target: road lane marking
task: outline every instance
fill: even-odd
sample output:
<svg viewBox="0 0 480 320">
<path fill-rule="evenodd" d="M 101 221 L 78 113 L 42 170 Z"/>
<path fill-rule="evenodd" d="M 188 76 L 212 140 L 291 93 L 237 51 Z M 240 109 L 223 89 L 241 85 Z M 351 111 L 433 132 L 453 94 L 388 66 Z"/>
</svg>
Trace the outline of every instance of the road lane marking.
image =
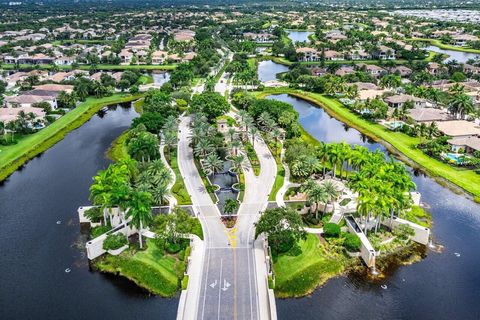
<svg viewBox="0 0 480 320">
<path fill-rule="evenodd" d="M 220 314 L 221 298 L 221 294 L 222 290 L 220 285 L 219 288 L 218 293 L 219 291 L 218 298 L 218 308 L 217 313 L 218 311 L 218 315 L 217 319 L 219 320 L 220 318 Z M 223 265 L 223 259 L 221 259 L 220 270 L 220 275 L 219 279 L 223 278 L 222 277 Z"/>
</svg>

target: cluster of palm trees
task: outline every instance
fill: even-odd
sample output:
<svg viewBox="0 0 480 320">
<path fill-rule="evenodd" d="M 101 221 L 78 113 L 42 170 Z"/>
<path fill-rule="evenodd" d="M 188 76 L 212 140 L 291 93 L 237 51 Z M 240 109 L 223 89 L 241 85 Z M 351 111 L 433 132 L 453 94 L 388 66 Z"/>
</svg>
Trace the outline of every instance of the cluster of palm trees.
<svg viewBox="0 0 480 320">
<path fill-rule="evenodd" d="M 134 159 L 142 162 L 143 163 L 159 158 L 159 140 L 158 136 L 147 131 L 145 126 L 141 124 L 129 132 L 129 136 L 127 140 L 127 147 L 129 155 Z"/>
<path fill-rule="evenodd" d="M 308 198 L 311 202 L 315 203 L 315 211 L 316 219 L 319 219 L 318 215 L 320 204 L 324 204 L 324 209 L 322 212 L 320 219 L 323 218 L 328 205 L 332 202 L 332 206 L 339 196 L 339 192 L 336 188 L 332 181 L 327 180 L 322 183 L 318 183 L 314 180 L 310 179 L 303 185 L 302 184 L 301 190 L 306 194 Z"/>
<path fill-rule="evenodd" d="M 107 215 L 110 216 L 110 226 L 112 223 L 112 208 L 117 207 L 122 224 L 125 226 L 129 218 L 132 224 L 139 229 L 140 241 L 140 247 L 142 248 L 142 238 L 141 234 L 144 226 L 148 225 L 152 221 L 151 206 L 154 204 L 160 205 L 165 201 L 165 197 L 168 193 L 167 186 L 170 182 L 172 178 L 169 172 L 160 160 L 156 160 L 149 163 L 139 163 L 131 158 L 127 158 L 112 164 L 105 170 L 101 170 L 93 177 L 94 182 L 90 188 L 90 198 L 94 204 L 100 206 L 104 213 L 104 224 L 107 225 Z"/>
<path fill-rule="evenodd" d="M 372 157 L 369 161 L 365 163 L 359 171 L 352 174 L 349 178 L 349 186 L 351 190 L 358 193 L 358 200 L 357 211 L 364 225 L 363 230 L 367 234 L 373 219 L 376 233 L 382 219 L 388 218 L 392 219 L 395 214 L 398 216 L 405 210 L 411 207 L 412 201 L 410 192 L 415 186 L 403 164 L 392 159 L 388 162 L 382 157 Z"/>
<path fill-rule="evenodd" d="M 371 221 L 372 217 L 377 219 L 376 230 L 382 217 L 397 215 L 411 206 L 411 199 L 410 192 L 415 186 L 403 164 L 392 160 L 387 160 L 382 152 L 378 150 L 371 152 L 365 147 L 356 145 L 352 147 L 343 141 L 342 143 L 321 143 L 309 159 L 305 158 L 306 154 L 299 154 L 298 159 L 294 159 L 289 165 L 293 175 L 305 178 L 323 170 L 322 176 L 326 176 L 327 168 L 331 169 L 332 176 L 346 179 L 351 190 L 358 193 L 358 211 L 366 223 Z M 323 187 L 308 179 L 303 188 L 310 200 L 316 203 L 326 203 L 336 198 L 334 188 L 327 184 L 328 192 L 321 190 L 326 188 L 324 183 Z"/>
<path fill-rule="evenodd" d="M 202 166 L 208 174 L 213 174 L 223 169 L 223 162 L 218 153 L 219 149 L 216 137 L 218 133 L 217 129 L 209 123 L 207 118 L 203 115 L 196 115 L 192 125 L 192 139 L 194 156 L 201 159 Z"/>
<path fill-rule="evenodd" d="M 162 128 L 162 132 L 161 133 L 163 141 L 163 142 L 167 148 L 168 154 L 170 154 L 171 150 L 171 148 L 177 144 L 178 136 L 178 119 L 174 116 L 172 115 L 167 118 Z"/>
<path fill-rule="evenodd" d="M 227 70 L 235 74 L 234 75 L 232 82 L 235 85 L 244 85 L 246 90 L 248 85 L 255 85 L 260 81 L 258 81 L 256 68 L 253 68 L 246 60 L 238 61 L 240 60 L 235 60 L 230 63 Z"/>
</svg>

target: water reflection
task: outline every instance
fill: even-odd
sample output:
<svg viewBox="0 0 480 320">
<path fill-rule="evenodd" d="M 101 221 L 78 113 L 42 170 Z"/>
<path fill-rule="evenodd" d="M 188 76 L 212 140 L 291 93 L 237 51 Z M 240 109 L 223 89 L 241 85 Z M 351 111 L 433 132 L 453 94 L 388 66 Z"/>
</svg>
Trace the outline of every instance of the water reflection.
<svg viewBox="0 0 480 320">
<path fill-rule="evenodd" d="M 352 274 L 330 280 L 322 288 L 318 289 L 310 296 L 306 298 L 277 300 L 277 310 L 279 319 L 295 319 L 300 313 L 304 319 L 351 319 L 355 318 L 372 319 L 478 319 L 480 314 L 480 273 L 478 269 L 480 254 L 476 244 L 480 243 L 480 205 L 438 184 L 419 170 L 409 169 L 418 191 L 422 194 L 422 201 L 429 205 L 433 221 L 433 236 L 435 241 L 446 247 L 442 254 L 429 251 L 425 259 L 418 263 L 406 267 L 393 264 L 389 275 L 380 283 Z M 381 144 L 369 141 L 356 130 L 351 128 L 346 132 L 342 124 L 329 116 L 323 110 L 305 101 L 284 95 L 268 97 L 291 103 L 300 114 L 300 122 L 310 134 L 321 141 L 332 142 L 346 141 L 350 143 L 363 145 L 372 150 L 386 150 Z M 382 289 L 381 284 L 386 285 L 387 289 Z"/>
<path fill-rule="evenodd" d="M 308 36 L 312 34 L 313 34 L 313 32 L 307 31 L 301 31 L 289 30 L 291 31 L 287 31 L 288 35 L 288 36 L 294 43 L 297 42 L 309 42 Z"/>
<path fill-rule="evenodd" d="M 445 54 L 449 55 L 450 56 L 443 61 L 447 62 L 455 60 L 460 63 L 465 63 L 470 59 L 480 59 L 480 54 L 477 54 L 465 52 L 451 50 L 441 49 L 439 47 L 433 46 L 429 46 L 425 48 L 426 50 L 433 51 L 438 53 Z"/>
<path fill-rule="evenodd" d="M 290 69 L 287 66 L 280 64 L 274 62 L 270 60 L 266 61 L 260 61 L 258 65 L 258 76 L 260 81 L 263 82 L 274 80 L 277 80 L 277 74 L 279 73 L 286 72 Z"/>
<path fill-rule="evenodd" d="M 122 319 L 175 319 L 178 300 L 152 297 L 127 280 L 94 272 L 89 269 L 84 249 L 85 235 L 80 232 L 76 210 L 79 205 L 88 204 L 88 191 L 95 173 L 110 163 L 103 155 L 114 139 L 130 126 L 132 119 L 137 116 L 133 108 L 123 107 L 110 107 L 102 119 L 98 114 L 78 129 L 71 132 L 61 141 L 38 157 L 28 162 L 23 169 L 14 173 L 0 188 L 0 270 L 1 278 L 0 301 L 0 319 L 103 319 L 107 318 Z M 70 268 L 72 272 L 66 273 L 65 268 Z"/>
</svg>

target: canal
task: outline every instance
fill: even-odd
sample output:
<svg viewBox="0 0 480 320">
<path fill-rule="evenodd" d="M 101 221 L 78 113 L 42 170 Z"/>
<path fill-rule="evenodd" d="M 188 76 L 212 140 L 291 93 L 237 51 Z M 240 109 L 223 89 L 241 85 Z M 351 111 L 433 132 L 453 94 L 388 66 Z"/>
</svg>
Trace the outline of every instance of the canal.
<svg viewBox="0 0 480 320">
<path fill-rule="evenodd" d="M 273 60 L 266 60 L 264 61 L 260 61 L 258 64 L 258 79 L 262 82 L 272 81 L 273 80 L 277 80 L 277 74 L 289 71 L 289 70 L 288 66 L 283 65 L 272 61 Z"/>
<path fill-rule="evenodd" d="M 471 59 L 473 60 L 480 59 L 480 54 L 471 53 L 444 49 L 438 48 L 440 47 L 430 45 L 430 46 L 425 47 L 426 50 L 432 51 L 434 52 L 448 55 L 449 57 L 444 60 L 445 63 L 449 62 L 454 60 L 460 63 L 467 63 L 467 61 Z"/>
<path fill-rule="evenodd" d="M 164 299 L 149 295 L 130 282 L 122 278 L 90 271 L 84 249 L 86 236 L 81 233 L 76 210 L 78 206 L 88 204 L 89 187 L 96 172 L 107 167 L 110 161 L 105 158 L 105 152 L 113 140 L 129 126 L 133 118 L 137 116 L 133 108 L 117 106 L 110 108 L 106 114 L 98 114 L 79 128 L 68 134 L 64 139 L 42 154 L 28 162 L 23 168 L 10 176 L 0 187 L 0 279 L 1 283 L 0 298 L 0 319 L 175 319 L 179 299 Z"/>
<path fill-rule="evenodd" d="M 277 299 L 278 319 L 295 319 L 300 313 L 303 319 L 452 319 L 480 319 L 480 270 L 480 251 L 477 246 L 480 242 L 480 205 L 443 187 L 427 176 L 411 170 L 413 180 L 422 196 L 422 202 L 426 203 L 432 216 L 434 241 L 444 246 L 443 253 L 428 252 L 427 257 L 420 262 L 407 266 L 392 266 L 387 277 L 380 282 L 371 282 L 360 276 L 352 274 L 330 280 L 310 296 L 298 299 Z M 378 149 L 387 152 L 382 145 L 368 139 L 358 131 L 329 116 L 324 110 L 306 101 L 286 95 L 268 97 L 292 104 L 300 115 L 299 121 L 308 132 L 320 141 L 331 142 L 345 141 L 350 144 L 357 144 L 365 146 L 372 150 Z M 382 283 L 386 285 L 386 289 L 381 288 Z"/>
</svg>

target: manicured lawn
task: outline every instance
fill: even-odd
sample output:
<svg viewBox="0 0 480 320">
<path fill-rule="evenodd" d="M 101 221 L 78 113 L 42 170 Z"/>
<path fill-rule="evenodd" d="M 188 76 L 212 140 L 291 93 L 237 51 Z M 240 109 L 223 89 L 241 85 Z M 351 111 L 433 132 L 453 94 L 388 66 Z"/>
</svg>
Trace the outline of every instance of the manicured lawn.
<svg viewBox="0 0 480 320">
<path fill-rule="evenodd" d="M 179 205 L 185 205 L 192 204 L 192 202 L 185 185 L 183 179 L 179 170 L 177 159 L 177 148 L 172 149 L 170 156 L 167 152 L 167 156 L 170 158 L 169 163 L 172 169 L 175 173 L 175 182 L 172 187 L 171 191 L 175 198 L 176 198 Z"/>
<path fill-rule="evenodd" d="M 0 146 L 0 181 L 4 179 L 27 161 L 42 152 L 46 150 L 62 139 L 67 133 L 80 126 L 89 119 L 99 110 L 105 105 L 125 102 L 137 99 L 142 95 L 119 94 L 115 94 L 111 96 L 99 99 L 91 97 L 47 127 L 33 134 L 24 136 L 20 138 L 17 144 L 9 146 Z"/>
<path fill-rule="evenodd" d="M 141 75 L 138 80 L 138 84 L 143 85 L 150 84 L 154 82 L 153 79 L 153 77 L 146 75 Z"/>
<path fill-rule="evenodd" d="M 471 170 L 456 168 L 428 156 L 416 147 L 420 142 L 420 138 L 409 136 L 400 132 L 393 132 L 378 124 L 370 122 L 358 116 L 336 100 L 319 94 L 286 88 L 280 88 L 278 89 L 268 89 L 256 95 L 259 97 L 264 97 L 273 94 L 277 94 L 286 93 L 309 101 L 322 107 L 331 115 L 350 126 L 355 128 L 377 141 L 383 140 L 389 144 L 388 148 L 393 152 L 397 151 L 405 156 L 418 165 L 422 167 L 432 176 L 439 176 L 462 188 L 476 197 L 480 197 L 480 175 Z"/>
<path fill-rule="evenodd" d="M 98 269 L 103 272 L 118 274 L 125 277 L 153 293 L 165 297 L 173 297 L 179 288 L 179 280 L 175 271 L 175 264 L 178 259 L 174 256 L 168 255 L 164 255 L 162 251 L 158 249 L 153 241 L 148 239 L 148 248 L 144 251 L 135 252 L 132 250 L 128 250 L 118 256 L 114 256 L 107 254 L 98 260 L 95 264 Z"/>
<path fill-rule="evenodd" d="M 419 38 L 410 38 L 412 39 L 407 39 L 411 41 L 425 42 L 429 42 L 431 45 L 439 47 L 440 49 L 457 51 L 464 52 L 475 53 L 480 54 L 480 50 L 467 47 L 461 47 L 442 43 L 441 41 L 437 39 Z"/>
<path fill-rule="evenodd" d="M 275 272 L 276 279 L 275 286 L 275 292 L 276 296 L 281 298 L 292 297 L 298 297 L 306 295 L 310 293 L 316 288 L 324 283 L 330 278 L 340 274 L 344 271 L 345 266 L 347 259 L 339 258 L 338 256 L 332 257 L 327 256 L 321 245 L 318 236 L 309 233 L 306 240 L 299 242 L 301 253 L 297 255 L 289 255 L 290 253 L 283 254 L 275 258 L 273 267 Z"/>
<path fill-rule="evenodd" d="M 245 150 L 247 154 L 247 156 L 251 164 L 254 171 L 255 176 L 258 176 L 260 173 L 261 168 L 260 167 L 260 163 L 257 155 L 252 145 L 249 141 L 245 141 L 244 144 Z"/>
<path fill-rule="evenodd" d="M 107 153 L 108 158 L 112 160 L 113 161 L 118 161 L 125 158 L 129 157 L 128 150 L 126 144 L 126 138 L 127 140 L 129 130 L 126 130 L 112 142 L 112 144 Z"/>
</svg>

